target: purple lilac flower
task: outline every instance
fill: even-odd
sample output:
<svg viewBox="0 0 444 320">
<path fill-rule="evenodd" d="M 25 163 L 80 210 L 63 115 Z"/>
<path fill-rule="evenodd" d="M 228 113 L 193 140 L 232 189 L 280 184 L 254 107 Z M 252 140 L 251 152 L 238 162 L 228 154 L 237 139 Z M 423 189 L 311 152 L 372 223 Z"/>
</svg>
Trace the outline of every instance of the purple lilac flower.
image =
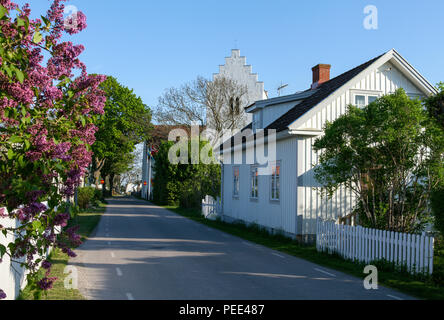
<svg viewBox="0 0 444 320">
<path fill-rule="evenodd" d="M 37 283 L 40 289 L 45 290 L 45 291 L 48 290 L 52 289 L 54 281 L 58 278 L 51 278 L 45 277 Z"/>
<path fill-rule="evenodd" d="M 52 264 L 48 261 L 44 261 L 42 264 L 42 268 L 43 268 L 47 270 L 49 270 L 51 268 Z"/>
</svg>

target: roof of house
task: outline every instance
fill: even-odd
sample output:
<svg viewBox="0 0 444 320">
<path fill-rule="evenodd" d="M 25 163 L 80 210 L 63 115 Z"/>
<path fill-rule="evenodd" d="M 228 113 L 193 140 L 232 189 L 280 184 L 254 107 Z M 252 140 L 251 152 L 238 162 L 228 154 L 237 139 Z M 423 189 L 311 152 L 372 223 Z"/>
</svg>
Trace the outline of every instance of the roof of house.
<svg viewBox="0 0 444 320">
<path fill-rule="evenodd" d="M 266 127 L 264 134 L 266 137 L 269 129 L 275 129 L 277 133 L 286 130 L 291 124 L 308 111 L 317 105 L 360 73 L 385 54 L 385 53 L 364 63 L 344 73 L 321 84 L 315 89 L 310 89 L 291 95 L 255 102 L 262 106 L 267 106 L 285 102 L 295 101 L 295 106 L 287 112 Z M 252 123 L 251 123 L 231 138 L 231 146 L 234 146 L 235 137 L 242 134 L 243 131 L 247 129 L 252 129 Z M 223 147 L 227 141 L 219 147 L 223 151 Z M 247 109 L 253 106 L 252 104 Z"/>
<path fill-rule="evenodd" d="M 381 55 L 364 63 L 342 74 L 323 83 L 317 87 L 312 95 L 309 95 L 304 99 L 295 106 L 286 113 L 270 124 L 264 129 L 274 129 L 278 132 L 288 129 L 288 126 L 308 111 L 317 105 L 356 76 L 384 55 Z"/>
</svg>

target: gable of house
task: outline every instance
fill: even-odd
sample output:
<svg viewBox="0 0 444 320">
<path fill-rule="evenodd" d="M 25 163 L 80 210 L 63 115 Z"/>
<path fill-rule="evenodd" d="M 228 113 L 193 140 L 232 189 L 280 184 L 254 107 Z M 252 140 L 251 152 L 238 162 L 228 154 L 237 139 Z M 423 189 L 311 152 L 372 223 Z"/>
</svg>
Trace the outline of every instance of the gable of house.
<svg viewBox="0 0 444 320">
<path fill-rule="evenodd" d="M 322 108 L 331 104 L 334 110 L 334 105 L 341 105 L 355 104 L 353 92 L 348 92 L 348 90 L 354 90 L 357 95 L 361 89 L 366 94 L 377 93 L 379 96 L 392 93 L 398 88 L 402 88 L 413 97 L 427 96 L 436 93 L 436 89 L 398 53 L 393 49 L 384 54 L 368 61 L 363 64 L 344 73 L 318 86 L 312 94 L 302 101 L 298 101 L 290 110 L 283 114 L 264 129 L 274 129 L 278 132 L 289 129 L 291 130 L 304 129 L 314 129 L 321 130 L 325 122 L 314 117 L 320 112 Z M 345 108 L 336 113 L 341 114 L 345 112 Z M 330 114 L 332 119 L 336 116 Z M 326 120 L 328 116 L 328 112 L 326 112 Z M 306 90 L 309 92 L 314 90 Z"/>
</svg>

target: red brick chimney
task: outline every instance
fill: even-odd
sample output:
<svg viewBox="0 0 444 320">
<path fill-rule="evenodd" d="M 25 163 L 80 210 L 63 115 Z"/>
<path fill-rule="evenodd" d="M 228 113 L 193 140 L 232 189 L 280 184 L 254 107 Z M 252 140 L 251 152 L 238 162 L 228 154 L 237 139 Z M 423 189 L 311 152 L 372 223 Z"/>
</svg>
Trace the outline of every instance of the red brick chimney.
<svg viewBox="0 0 444 320">
<path fill-rule="evenodd" d="M 312 68 L 313 76 L 313 82 L 311 88 L 313 89 L 317 88 L 321 84 L 330 80 L 330 73 L 331 65 L 327 64 L 319 64 Z"/>
</svg>

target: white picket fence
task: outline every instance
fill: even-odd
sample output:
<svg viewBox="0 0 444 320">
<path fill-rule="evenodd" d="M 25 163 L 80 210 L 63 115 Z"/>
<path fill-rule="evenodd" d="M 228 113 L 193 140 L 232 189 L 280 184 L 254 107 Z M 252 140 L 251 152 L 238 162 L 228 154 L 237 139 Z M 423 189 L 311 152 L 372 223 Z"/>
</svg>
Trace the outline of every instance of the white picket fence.
<svg viewBox="0 0 444 320">
<path fill-rule="evenodd" d="M 208 195 L 202 201 L 202 213 L 205 217 L 205 218 L 214 220 L 221 212 L 221 203 L 220 198 L 217 198 L 216 200 L 212 197 Z"/>
<path fill-rule="evenodd" d="M 351 226 L 336 224 L 335 222 L 325 221 L 318 219 L 317 224 L 317 230 L 316 245 L 318 251 L 327 252 L 331 254 L 336 253 L 346 259 L 367 263 L 382 260 L 388 261 L 400 267 L 405 267 L 411 273 L 419 273 L 432 275 L 433 271 L 433 260 L 434 238 L 426 235 L 410 234 L 365 228 L 358 226 Z"/>
</svg>

